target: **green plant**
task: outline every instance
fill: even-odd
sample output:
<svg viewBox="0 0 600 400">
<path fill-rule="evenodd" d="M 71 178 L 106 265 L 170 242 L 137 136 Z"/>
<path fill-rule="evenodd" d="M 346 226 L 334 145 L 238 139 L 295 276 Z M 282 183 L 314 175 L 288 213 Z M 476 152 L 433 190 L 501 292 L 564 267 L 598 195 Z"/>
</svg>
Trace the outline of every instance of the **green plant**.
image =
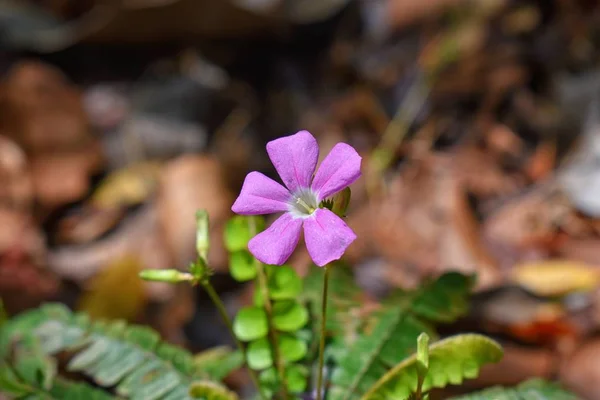
<svg viewBox="0 0 600 400">
<path fill-rule="evenodd" d="M 206 380 L 219 377 L 224 374 L 214 375 L 210 369 L 202 370 L 191 354 L 183 349 L 161 341 L 159 336 L 155 331 L 143 326 L 129 325 L 122 321 L 90 321 L 86 314 L 73 313 L 60 304 L 49 304 L 21 315 L 9 322 L 0 335 L 0 353 L 6 366 L 0 380 L 2 388 L 17 398 L 61 398 L 55 393 L 89 393 L 90 398 L 113 398 L 109 393 L 84 384 L 76 384 L 60 379 L 55 379 L 57 374 L 57 357 L 65 354 L 69 359 L 65 369 L 69 372 L 83 374 L 101 388 L 115 387 L 114 391 L 117 396 L 134 399 L 187 399 L 190 384 L 196 380 Z M 239 365 L 230 365 L 233 369 Z"/>
<path fill-rule="evenodd" d="M 236 216 L 227 224 L 224 240 L 230 255 L 230 270 L 234 279 L 254 284 L 253 304 L 242 308 L 231 321 L 209 280 L 212 274 L 206 258 L 209 248 L 207 214 L 198 212 L 197 258 L 186 271 L 172 270 L 142 271 L 141 278 L 171 283 L 186 282 L 206 290 L 228 326 L 238 348 L 217 347 L 195 355 L 182 348 L 163 342 L 153 329 L 117 321 L 93 321 L 84 313 L 74 313 L 61 304 L 49 304 L 6 320 L 0 318 L 0 391 L 16 399 L 106 399 L 183 400 L 187 399 L 234 400 L 239 396 L 220 382 L 232 371 L 246 366 L 262 399 L 295 399 L 302 398 L 336 400 L 427 400 L 430 390 L 476 377 L 482 365 L 500 360 L 503 351 L 498 343 L 482 335 L 464 334 L 438 340 L 435 325 L 454 321 L 468 310 L 469 296 L 476 277 L 450 272 L 424 283 L 418 290 L 394 292 L 371 311 L 364 309 L 360 290 L 355 283 L 351 268 L 339 261 L 322 268 L 313 267 L 303 280 L 291 266 L 263 265 L 247 251 L 247 242 L 265 226 L 263 218 Z M 511 388 L 496 387 L 454 399 L 520 399 L 569 400 L 577 398 L 553 384 L 536 380 Z"/>
</svg>

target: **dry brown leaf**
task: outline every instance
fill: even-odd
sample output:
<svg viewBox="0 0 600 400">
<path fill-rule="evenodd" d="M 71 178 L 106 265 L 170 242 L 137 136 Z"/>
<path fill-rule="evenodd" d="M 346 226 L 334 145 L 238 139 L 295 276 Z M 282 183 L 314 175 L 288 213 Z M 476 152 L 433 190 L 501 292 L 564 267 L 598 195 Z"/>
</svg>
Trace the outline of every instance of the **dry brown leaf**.
<svg viewBox="0 0 600 400">
<path fill-rule="evenodd" d="M 59 222 L 56 232 L 56 241 L 60 244 L 83 244 L 97 239 L 115 227 L 121 220 L 125 214 L 125 210 L 112 208 L 110 209 L 100 209 L 88 206 L 82 208 L 75 213 L 62 218 Z"/>
<path fill-rule="evenodd" d="M 400 176 L 394 181 L 385 197 L 365 206 L 349 217 L 349 225 L 357 232 L 358 239 L 349 248 L 347 254 L 350 259 L 356 260 L 367 256 L 376 255 L 409 266 L 415 266 L 424 275 L 451 269 L 458 269 L 464 272 L 477 272 L 481 274 L 479 282 L 481 288 L 497 282 L 498 278 L 495 262 L 481 242 L 478 232 L 479 228 L 468 207 L 462 187 L 454 171 L 452 157 L 432 156 L 406 168 Z"/>
<path fill-rule="evenodd" d="M 550 176 L 554 169 L 555 168 L 557 152 L 556 143 L 551 141 L 547 141 L 538 146 L 525 167 L 525 172 L 530 179 L 535 182 L 539 181 Z"/>
<path fill-rule="evenodd" d="M 114 232 L 103 238 L 86 245 L 68 246 L 62 246 L 50 252 L 48 256 L 48 265 L 60 276 L 79 282 L 83 282 L 95 275 L 114 260 L 126 255 L 130 255 L 139 259 L 144 269 L 158 269 L 172 267 L 173 263 L 171 259 L 159 226 L 158 221 L 156 206 L 152 204 L 130 214 Z M 145 282 L 145 286 L 153 299 L 163 300 L 173 295 L 173 287 L 167 284 Z"/>
<path fill-rule="evenodd" d="M 467 387 L 487 387 L 497 385 L 513 386 L 527 379 L 534 378 L 551 378 L 558 364 L 558 359 L 551 351 L 546 349 L 530 348 L 503 344 L 504 356 L 500 362 L 483 367 L 479 376 L 475 380 L 466 382 Z"/>
<path fill-rule="evenodd" d="M 485 219 L 483 226 L 483 234 L 491 249 L 495 250 L 504 267 L 509 267 L 522 258 L 528 252 L 537 250 L 546 251 L 552 248 L 561 220 L 569 213 L 569 209 L 566 205 L 563 197 L 555 188 L 554 183 L 550 183 L 534 187 L 529 191 L 506 202 Z"/>
<path fill-rule="evenodd" d="M 9 206 L 24 210 L 30 209 L 33 199 L 33 186 L 31 173 L 27 164 L 26 156 L 19 146 L 8 138 L 0 136 L 0 202 Z"/>
<path fill-rule="evenodd" d="M 514 177 L 504 172 L 490 153 L 473 146 L 467 146 L 459 149 L 456 153 L 448 156 L 453 158 L 452 164 L 457 178 L 468 192 L 474 194 L 478 199 L 495 198 L 502 196 L 507 196 L 515 193 L 521 186 L 521 182 Z"/>
<path fill-rule="evenodd" d="M 44 64 L 33 62 L 23 62 L 14 66 L 5 78 L 5 93 L 0 110 L 0 130 L 20 144 L 28 154 L 37 154 L 43 152 L 62 150 L 77 150 L 90 144 L 92 137 L 88 129 L 88 123 L 79 91 L 67 81 L 64 75 L 56 69 Z"/>
<path fill-rule="evenodd" d="M 587 263 L 593 265 L 597 263 L 600 259 L 600 239 L 596 238 L 581 239 L 567 238 L 558 246 L 557 253 L 560 257 L 578 262 Z"/>
<path fill-rule="evenodd" d="M 100 162 L 100 155 L 98 151 L 91 149 L 91 152 L 75 152 L 63 154 L 55 154 L 44 156 L 37 156 L 31 161 L 31 165 L 35 194 L 37 199 L 43 206 L 51 208 L 80 199 L 87 193 L 90 184 L 89 179 L 90 174 L 98 169 Z"/>
<path fill-rule="evenodd" d="M 584 398 L 589 399 L 600 399 L 600 386 L 596 383 L 600 382 L 600 339 L 593 338 L 583 344 L 566 360 L 561 363 L 559 374 L 561 382 L 567 387 Z"/>
<path fill-rule="evenodd" d="M 177 267 L 186 268 L 196 257 L 195 241 L 196 227 L 195 214 L 197 210 L 202 209 L 207 210 L 210 220 L 210 249 L 208 257 L 210 266 L 216 269 L 227 267 L 227 256 L 223 246 L 222 234 L 224 223 L 231 214 L 230 208 L 233 201 L 233 195 L 226 187 L 221 166 L 215 159 L 206 156 L 196 155 L 187 155 L 178 158 L 165 166 L 161 178 L 157 203 L 160 224 Z"/>
</svg>

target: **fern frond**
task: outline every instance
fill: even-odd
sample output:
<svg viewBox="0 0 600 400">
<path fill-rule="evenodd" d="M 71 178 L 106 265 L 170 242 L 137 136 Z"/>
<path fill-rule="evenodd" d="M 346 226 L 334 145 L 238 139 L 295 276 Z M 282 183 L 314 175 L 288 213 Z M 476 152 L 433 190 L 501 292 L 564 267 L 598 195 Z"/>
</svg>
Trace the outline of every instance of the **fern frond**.
<svg viewBox="0 0 600 400">
<path fill-rule="evenodd" d="M 327 306 L 327 330 L 336 334 L 342 334 L 346 329 L 345 319 L 347 318 L 349 310 L 360 305 L 360 299 L 361 291 L 355 282 L 353 277 L 352 270 L 341 262 L 336 262 L 335 265 L 330 266 L 330 275 L 328 293 L 329 300 Z M 313 265 L 309 273 L 306 277 L 305 276 L 302 297 L 303 301 L 309 304 L 314 327 L 320 327 L 322 286 L 324 269 Z"/>
<path fill-rule="evenodd" d="M 364 332 L 340 359 L 332 377 L 332 386 L 328 400 L 351 400 L 358 399 L 365 393 L 386 373 L 416 350 L 417 337 L 424 332 L 434 339 L 436 335 L 429 322 L 451 321 L 467 311 L 468 297 L 473 282 L 472 278 L 456 273 L 447 273 L 415 292 L 398 294 L 393 297 L 393 301 L 387 301 L 384 308 L 376 317 L 376 322 L 370 332 Z"/>
<path fill-rule="evenodd" d="M 502 358 L 503 352 L 499 344 L 484 336 L 475 334 L 465 334 L 445 339 L 431 345 L 428 350 L 429 356 L 428 371 L 422 385 L 423 393 L 435 388 L 442 388 L 449 384 L 460 384 L 466 378 L 473 378 L 477 376 L 480 368 L 487 363 L 497 362 Z M 413 354 L 412 356 L 402 361 L 379 379 L 360 400 L 393 400 L 408 399 L 417 388 L 418 376 L 418 368 L 417 355 Z"/>
<path fill-rule="evenodd" d="M 10 353 L 11 345 L 31 332 L 35 336 L 44 354 L 53 355 L 65 352 L 72 355 L 66 367 L 68 371 L 79 372 L 91 377 L 101 387 L 115 387 L 116 394 L 135 400 L 175 399 L 180 400 L 190 399 L 188 389 L 194 379 L 203 379 L 207 375 L 196 367 L 192 355 L 183 349 L 161 341 L 158 333 L 147 327 L 126 324 L 122 321 L 106 322 L 91 322 L 86 314 L 74 314 L 61 304 L 50 304 L 19 316 L 7 323 L 0 335 L 0 356 L 5 356 Z"/>
<path fill-rule="evenodd" d="M 16 400 L 24 399 L 29 400 L 78 400 L 82 399 L 91 400 L 111 400 L 116 398 L 100 389 L 95 388 L 84 382 L 74 382 L 60 378 L 48 382 L 46 378 L 51 375 L 54 378 L 52 371 L 41 371 L 36 368 L 32 368 L 31 360 L 41 365 L 45 364 L 49 366 L 48 360 L 43 360 L 44 356 L 39 355 L 37 360 L 33 360 L 21 359 L 12 361 L 16 364 L 36 372 L 35 374 L 19 374 L 24 370 L 16 371 L 13 367 L 0 360 L 0 392 L 10 396 Z"/>
<path fill-rule="evenodd" d="M 462 396 L 452 398 L 449 400 L 529 400 L 533 399 L 540 400 L 581 400 L 579 397 L 562 389 L 558 384 L 552 383 L 539 379 L 532 379 L 521 384 L 513 388 L 495 387 L 490 388 L 474 393 Z"/>
</svg>

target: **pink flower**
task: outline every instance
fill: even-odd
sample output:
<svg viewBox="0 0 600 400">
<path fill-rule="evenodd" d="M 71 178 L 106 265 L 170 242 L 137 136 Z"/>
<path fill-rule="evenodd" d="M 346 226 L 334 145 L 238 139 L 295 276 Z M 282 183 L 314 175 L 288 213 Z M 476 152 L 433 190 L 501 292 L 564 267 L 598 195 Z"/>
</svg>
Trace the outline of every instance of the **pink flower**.
<svg viewBox="0 0 600 400">
<path fill-rule="evenodd" d="M 233 212 L 244 215 L 257 215 L 284 212 L 270 227 L 250 240 L 248 247 L 250 251 L 257 259 L 266 264 L 281 265 L 286 262 L 294 250 L 299 240 L 302 227 L 308 252 L 316 265 L 322 266 L 341 257 L 349 245 L 356 239 L 356 234 L 335 214 L 326 208 L 319 208 L 321 201 L 344 189 L 360 177 L 361 158 L 353 147 L 344 143 L 338 143 L 325 158 L 311 181 L 318 160 L 319 150 L 316 139 L 307 131 L 301 131 L 296 134 L 271 141 L 266 146 L 269 156 L 286 187 L 258 172 L 252 172 L 247 175 L 240 194 L 232 207 Z"/>
</svg>

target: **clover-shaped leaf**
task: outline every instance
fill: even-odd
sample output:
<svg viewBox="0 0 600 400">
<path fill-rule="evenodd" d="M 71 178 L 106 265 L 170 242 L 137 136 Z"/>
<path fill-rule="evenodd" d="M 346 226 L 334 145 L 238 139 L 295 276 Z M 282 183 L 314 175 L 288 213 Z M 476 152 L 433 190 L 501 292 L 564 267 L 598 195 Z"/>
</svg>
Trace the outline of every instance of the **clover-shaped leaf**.
<svg viewBox="0 0 600 400">
<path fill-rule="evenodd" d="M 308 311 L 305 307 L 293 300 L 277 301 L 273 306 L 273 324 L 277 330 L 288 332 L 293 332 L 305 326 L 308 321 L 309 316 Z"/>
<path fill-rule="evenodd" d="M 240 310 L 236 316 L 233 325 L 234 332 L 237 338 L 243 341 L 250 341 L 265 337 L 268 332 L 268 322 L 265 310 L 257 307 L 247 307 Z"/>
<path fill-rule="evenodd" d="M 243 282 L 251 280 L 255 278 L 257 274 L 257 271 L 254 258 L 248 251 L 244 250 L 240 250 L 232 253 L 229 260 L 230 270 L 231 275 L 236 281 Z"/>
</svg>

